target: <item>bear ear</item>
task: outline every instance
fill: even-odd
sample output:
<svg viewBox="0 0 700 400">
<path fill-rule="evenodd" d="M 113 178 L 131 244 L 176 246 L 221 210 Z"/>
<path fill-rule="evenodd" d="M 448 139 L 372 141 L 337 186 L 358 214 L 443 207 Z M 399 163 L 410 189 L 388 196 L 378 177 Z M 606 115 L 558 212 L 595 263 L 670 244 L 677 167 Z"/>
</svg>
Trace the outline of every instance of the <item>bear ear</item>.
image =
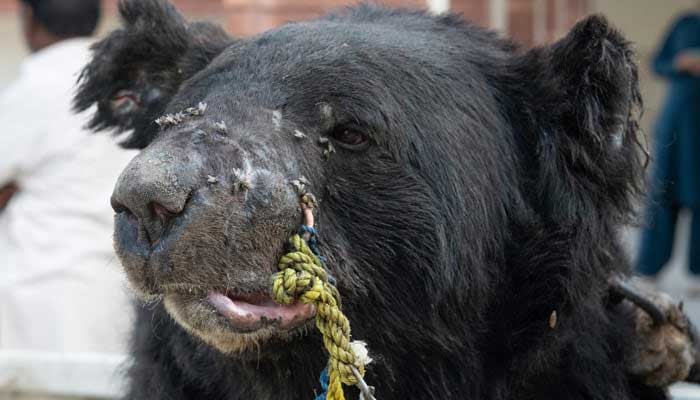
<svg viewBox="0 0 700 400">
<path fill-rule="evenodd" d="M 75 110 L 82 111 L 96 104 L 98 109 L 87 126 L 96 131 L 111 128 L 118 132 L 133 130 L 132 135 L 121 144 L 127 148 L 144 148 L 158 131 L 154 121 L 162 112 L 182 83 L 204 67 L 225 48 L 232 44 L 232 39 L 219 27 L 205 23 L 188 23 L 170 3 L 162 0 L 122 0 L 119 4 L 119 10 L 124 26 L 93 46 L 93 58 L 82 72 L 78 80 L 79 84 L 74 103 Z"/>
<path fill-rule="evenodd" d="M 526 124 L 530 124 L 530 144 L 535 144 L 534 160 L 537 165 L 537 176 L 532 177 L 540 186 L 536 203 L 544 206 L 543 215 L 565 224 L 576 224 L 596 214 L 611 218 L 627 219 L 632 215 L 633 199 L 641 193 L 647 154 L 639 139 L 638 119 L 641 113 L 642 103 L 639 90 L 637 68 L 630 45 L 602 16 L 591 16 L 577 24 L 567 36 L 550 46 L 534 49 L 519 58 L 520 79 L 524 79 L 522 96 L 526 99 L 523 109 L 527 110 Z"/>
</svg>

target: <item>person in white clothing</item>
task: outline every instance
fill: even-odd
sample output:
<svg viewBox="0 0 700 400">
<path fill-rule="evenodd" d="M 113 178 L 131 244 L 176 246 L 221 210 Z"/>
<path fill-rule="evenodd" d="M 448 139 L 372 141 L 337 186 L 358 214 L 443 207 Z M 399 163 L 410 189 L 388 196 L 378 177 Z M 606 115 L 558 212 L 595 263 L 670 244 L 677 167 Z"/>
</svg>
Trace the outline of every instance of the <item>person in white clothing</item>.
<svg viewBox="0 0 700 400">
<path fill-rule="evenodd" d="M 0 94 L 0 389 L 17 364 L 36 366 L 40 371 L 44 357 L 79 358 L 86 354 L 124 354 L 132 312 L 123 277 L 111 246 L 113 224 L 109 198 L 119 173 L 135 153 L 120 149 L 110 136 L 90 134 L 85 128 L 87 117 L 73 113 L 71 103 L 77 77 L 89 57 L 90 38 L 98 22 L 100 11 L 99 0 L 21 0 L 24 33 L 32 53 L 22 65 L 19 78 Z"/>
</svg>

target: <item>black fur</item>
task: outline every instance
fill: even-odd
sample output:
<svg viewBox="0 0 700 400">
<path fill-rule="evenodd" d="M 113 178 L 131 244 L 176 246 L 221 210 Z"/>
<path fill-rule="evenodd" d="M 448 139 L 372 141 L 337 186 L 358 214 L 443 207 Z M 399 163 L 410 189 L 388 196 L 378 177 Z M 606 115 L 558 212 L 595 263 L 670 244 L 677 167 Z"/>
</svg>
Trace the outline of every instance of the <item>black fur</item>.
<svg viewBox="0 0 700 400">
<path fill-rule="evenodd" d="M 434 17 L 418 11 L 392 10 L 362 5 L 310 22 L 291 24 L 247 40 L 230 41 L 209 25 L 200 37 L 170 7 L 156 0 L 130 1 L 120 6 L 127 25 L 96 46 L 94 60 L 84 71 L 76 103 L 81 110 L 98 103 L 93 128 L 135 129 L 126 146 L 146 147 L 145 157 L 169 149 L 184 155 L 205 154 L 206 165 L 195 173 L 229 177 L 240 164 L 240 150 L 262 155 L 255 160 L 273 171 L 308 178 L 320 201 L 318 224 L 323 241 L 321 248 L 338 283 L 355 338 L 367 340 L 376 361 L 368 367 L 367 381 L 376 386 L 378 399 L 664 399 L 664 390 L 644 387 L 624 373 L 623 359 L 631 329 L 627 320 L 606 308 L 606 279 L 614 272 L 628 273 L 626 260 L 616 237 L 616 229 L 631 217 L 632 201 L 639 192 L 644 160 L 638 141 L 637 118 L 641 106 L 635 65 L 629 44 L 599 15 L 580 22 L 570 34 L 554 45 L 526 51 L 452 15 Z M 128 399 L 312 399 L 325 358 L 315 331 L 287 343 L 261 344 L 258 353 L 225 355 L 184 331 L 158 304 L 140 309 L 134 339 Z M 222 223 L 214 216 L 231 195 L 202 186 L 190 189 L 219 203 L 197 226 L 197 235 L 182 243 L 189 255 L 174 252 L 171 269 L 151 268 L 150 259 L 137 266 L 123 236 L 117 246 L 132 281 L 147 282 L 154 295 L 166 293 L 169 284 L 188 284 L 196 289 L 238 284 L 228 273 L 251 267 L 231 261 L 245 255 L 226 240 L 244 241 L 256 226 L 218 228 Z M 316 140 L 348 126 L 370 134 L 373 144 L 361 153 L 340 149 L 325 162 Z M 161 95 L 128 117 L 114 118 L 106 104 L 122 88 L 144 92 L 158 87 Z M 164 111 L 175 112 L 204 100 L 210 105 L 203 121 L 159 133 L 152 121 Z M 270 241 L 252 236 L 249 251 L 277 255 L 285 234 Z M 226 138 L 204 139 L 195 129 L 222 119 L 229 128 Z M 284 118 L 283 134 L 275 134 L 265 110 L 280 110 Z M 332 126 L 319 121 L 319 104 L 331 105 L 334 115 Z M 292 136 L 294 129 L 305 131 L 310 138 L 302 142 Z M 554 329 L 548 324 L 553 310 L 558 316 Z"/>
</svg>

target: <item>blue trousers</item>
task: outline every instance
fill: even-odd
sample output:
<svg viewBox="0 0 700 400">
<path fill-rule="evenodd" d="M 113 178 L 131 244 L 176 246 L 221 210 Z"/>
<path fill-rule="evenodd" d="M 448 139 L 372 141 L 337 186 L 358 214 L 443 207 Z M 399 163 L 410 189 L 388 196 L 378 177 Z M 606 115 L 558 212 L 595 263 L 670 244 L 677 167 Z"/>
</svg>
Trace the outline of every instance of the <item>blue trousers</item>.
<svg viewBox="0 0 700 400">
<path fill-rule="evenodd" d="M 635 271 L 644 276 L 655 276 L 668 262 L 672 253 L 677 220 L 680 207 L 665 205 L 654 205 L 649 208 L 645 228 L 642 233 L 640 247 Z M 700 209 L 692 209 L 688 266 L 692 275 L 700 275 Z"/>
</svg>

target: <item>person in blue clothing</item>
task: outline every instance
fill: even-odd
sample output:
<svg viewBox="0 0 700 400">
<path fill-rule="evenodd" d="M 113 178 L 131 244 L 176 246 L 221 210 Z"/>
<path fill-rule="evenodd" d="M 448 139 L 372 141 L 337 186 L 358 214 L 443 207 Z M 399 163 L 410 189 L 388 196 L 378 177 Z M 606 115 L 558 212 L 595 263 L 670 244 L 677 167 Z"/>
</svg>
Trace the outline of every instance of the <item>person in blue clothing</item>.
<svg viewBox="0 0 700 400">
<path fill-rule="evenodd" d="M 700 278 L 700 13 L 684 15 L 676 21 L 653 61 L 653 71 L 668 81 L 669 85 L 666 101 L 655 127 L 655 141 L 654 167 L 651 178 L 651 200 L 647 215 L 647 222 L 643 232 L 637 270 L 643 276 L 654 277 L 669 260 L 673 246 L 675 227 L 680 209 L 688 209 L 692 214 L 692 221 L 689 260 L 689 269 L 692 275 Z"/>
</svg>

